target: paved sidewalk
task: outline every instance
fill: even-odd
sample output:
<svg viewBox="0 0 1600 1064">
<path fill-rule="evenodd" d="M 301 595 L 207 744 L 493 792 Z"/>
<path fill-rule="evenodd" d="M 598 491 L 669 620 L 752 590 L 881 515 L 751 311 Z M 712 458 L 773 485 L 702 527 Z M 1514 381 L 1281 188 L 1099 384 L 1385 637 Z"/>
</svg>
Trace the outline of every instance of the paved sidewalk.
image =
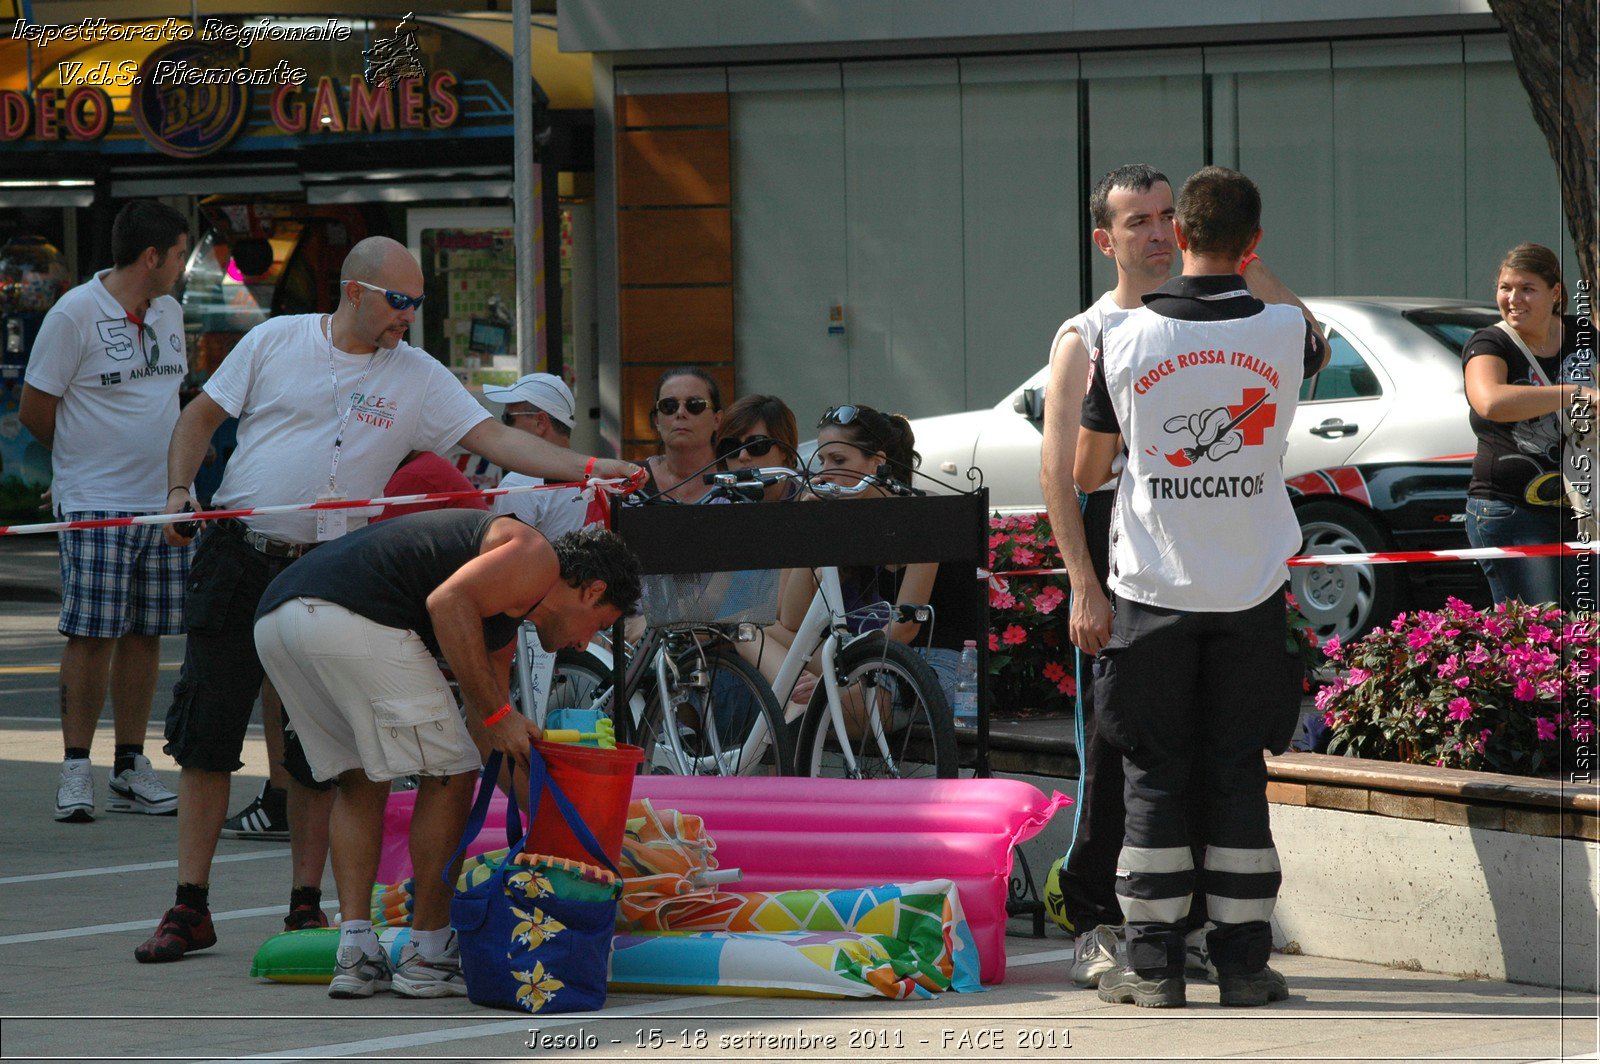
<svg viewBox="0 0 1600 1064">
<path fill-rule="evenodd" d="M 220 945 L 175 965 L 140 966 L 130 956 L 172 898 L 176 823 L 171 819 L 105 813 L 88 825 L 58 825 L 49 818 L 59 741 L 48 724 L 0 720 L 0 945 L 5 947 L 0 1052 L 7 1059 L 273 1059 L 824 1060 L 1166 1060 L 1227 1058 L 1269 1060 L 1554 1060 L 1593 1052 L 1597 1030 L 1592 996 L 1301 956 L 1275 957 L 1293 987 L 1291 1001 L 1263 1010 L 1221 1010 L 1211 985 L 1194 985 L 1187 1011 L 1159 1013 L 1105 1004 L 1067 982 L 1071 943 L 1056 929 L 1039 941 L 1014 921 L 1007 981 L 981 995 L 951 995 L 929 1002 L 855 1002 L 709 996 L 617 995 L 603 1013 L 538 1020 L 478 1007 L 462 999 L 415 1003 L 383 994 L 369 1001 L 334 1002 L 317 986 L 267 984 L 246 975 L 254 948 L 277 929 L 288 885 L 288 848 L 268 843 L 223 842 L 212 885 Z M 253 737 L 234 787 L 235 805 L 259 787 L 265 769 L 261 742 Z M 832 1036 L 837 1047 L 799 1048 L 802 1037 Z M 157 767 L 175 784 L 169 760 L 158 754 Z M 542 1046 L 528 1049 L 530 1028 L 541 1032 Z"/>
</svg>

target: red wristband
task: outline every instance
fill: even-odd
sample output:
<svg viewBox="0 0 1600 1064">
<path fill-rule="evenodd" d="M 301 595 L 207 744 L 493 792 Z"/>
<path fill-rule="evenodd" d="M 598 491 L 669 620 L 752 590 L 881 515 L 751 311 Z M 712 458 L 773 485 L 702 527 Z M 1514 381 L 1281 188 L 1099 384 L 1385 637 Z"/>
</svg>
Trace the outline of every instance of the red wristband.
<svg viewBox="0 0 1600 1064">
<path fill-rule="evenodd" d="M 596 457 L 589 457 L 586 463 L 583 474 L 585 479 L 589 478 L 597 461 Z"/>
<path fill-rule="evenodd" d="M 482 722 L 483 726 L 490 727 L 498 723 L 512 712 L 512 707 L 509 702 L 487 717 Z"/>
<path fill-rule="evenodd" d="M 1237 270 L 1241 276 L 1251 263 L 1257 261 L 1259 257 L 1257 253 L 1251 252 L 1242 259 Z"/>
</svg>

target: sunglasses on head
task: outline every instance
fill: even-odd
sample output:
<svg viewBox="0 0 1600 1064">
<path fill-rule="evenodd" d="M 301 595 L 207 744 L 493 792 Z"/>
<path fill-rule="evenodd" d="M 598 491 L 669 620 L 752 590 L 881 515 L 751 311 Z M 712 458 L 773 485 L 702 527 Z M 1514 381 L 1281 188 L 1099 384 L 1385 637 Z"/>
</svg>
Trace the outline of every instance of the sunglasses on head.
<svg viewBox="0 0 1600 1064">
<path fill-rule="evenodd" d="M 860 412 L 857 406 L 845 404 L 828 408 L 819 420 L 817 427 L 822 427 L 831 424 L 843 426 L 856 421 Z"/>
<path fill-rule="evenodd" d="M 389 306 L 396 311 L 402 311 L 416 307 L 420 307 L 424 300 L 424 296 L 409 296 L 403 293 L 385 289 L 363 281 L 353 279 L 349 279 L 344 283 L 355 283 L 369 290 L 381 293 L 385 298 Z"/>
<path fill-rule="evenodd" d="M 762 458 L 769 454 L 778 442 L 765 435 L 758 435 L 741 438 L 725 438 L 722 442 L 722 453 L 725 458 L 735 457 L 742 452 L 747 452 L 752 458 Z"/>
<path fill-rule="evenodd" d="M 655 405 L 656 412 L 664 416 L 671 416 L 676 414 L 681 404 L 691 415 L 699 415 L 705 412 L 710 406 L 710 401 L 702 397 L 692 397 L 682 401 L 673 397 L 666 397 L 658 400 Z"/>
</svg>

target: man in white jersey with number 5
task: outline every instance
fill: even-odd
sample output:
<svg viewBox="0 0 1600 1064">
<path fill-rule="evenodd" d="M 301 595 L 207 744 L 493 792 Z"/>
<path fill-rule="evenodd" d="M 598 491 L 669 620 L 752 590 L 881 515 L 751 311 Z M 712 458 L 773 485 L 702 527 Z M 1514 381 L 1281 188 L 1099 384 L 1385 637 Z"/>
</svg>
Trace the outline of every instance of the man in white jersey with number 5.
<svg viewBox="0 0 1600 1064">
<path fill-rule="evenodd" d="M 1281 461 L 1301 382 L 1326 362 L 1327 345 L 1309 312 L 1280 284 L 1248 288 L 1240 273 L 1260 239 L 1260 194 L 1251 180 L 1233 170 L 1209 166 L 1186 181 L 1176 205 L 1173 233 L 1184 254 L 1183 275 L 1144 297 L 1144 306 L 1106 327 L 1085 398 L 1073 474 L 1080 489 L 1095 489 L 1110 478 L 1115 456 L 1126 453 L 1112 516 L 1110 586 L 1115 600 L 1112 618 L 1073 611 L 1073 642 L 1094 654 L 1096 709 L 1101 735 L 1123 753 L 1127 823 L 1116 871 L 1116 892 L 1127 923 L 1128 966 L 1109 971 L 1098 982 L 1102 1000 L 1148 1007 L 1182 1007 L 1186 1002 L 1184 920 L 1198 882 L 1215 926 L 1206 938 L 1224 1006 L 1253 1006 L 1287 998 L 1287 983 L 1267 965 L 1271 942 L 1269 920 L 1281 878 L 1270 830 L 1263 749 L 1285 745 L 1299 696 L 1285 628 L 1286 565 L 1301 539 L 1282 475 Z M 1204 817 L 1204 868 L 1197 872 L 1191 850 L 1190 813 Z"/>
<path fill-rule="evenodd" d="M 377 236 L 354 245 L 342 265 L 338 307 L 334 312 L 273 318 L 248 332 L 181 415 L 168 450 L 169 514 L 190 504 L 189 487 L 213 432 L 229 415 L 239 417 L 238 443 L 213 503 L 222 510 L 374 497 L 410 451 L 444 451 L 458 445 L 511 470 L 565 480 L 631 476 L 637 468 L 626 462 L 590 459 L 499 423 L 436 358 L 403 340 L 423 299 L 423 272 L 403 244 Z M 199 536 L 185 604 L 190 622 L 184 664 L 166 720 L 167 750 L 180 765 L 177 898 L 150 939 L 134 951 L 143 963 L 171 962 L 217 941 L 209 910 L 209 873 L 254 701 L 264 676 L 253 638 L 254 614 L 268 583 L 298 557 L 366 520 L 345 510 L 264 515 L 208 523 Z M 285 744 L 293 881 L 285 930 L 326 925 L 319 892 L 328 848 L 329 782 L 315 779 L 296 741 Z M 417 706 L 394 705 L 389 709 L 400 717 Z M 168 524 L 169 541 L 186 541 Z"/>
</svg>

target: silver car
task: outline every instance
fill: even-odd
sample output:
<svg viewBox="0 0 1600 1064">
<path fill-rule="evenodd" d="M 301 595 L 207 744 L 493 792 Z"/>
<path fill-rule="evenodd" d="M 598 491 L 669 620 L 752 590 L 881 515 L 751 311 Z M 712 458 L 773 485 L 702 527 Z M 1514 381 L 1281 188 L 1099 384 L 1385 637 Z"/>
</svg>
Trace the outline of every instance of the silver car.
<svg viewBox="0 0 1600 1064">
<path fill-rule="evenodd" d="M 1493 305 L 1450 300 L 1382 298 L 1315 298 L 1305 300 L 1327 332 L 1332 350 L 1328 366 L 1303 386 L 1284 457 L 1284 470 L 1305 537 L 1303 554 L 1465 547 L 1465 493 L 1476 442 L 1470 427 L 1459 352 L 1471 333 L 1499 319 Z M 924 473 L 965 484 L 970 468 L 980 468 L 995 510 L 1036 512 L 1044 507 L 1038 477 L 1047 367 L 1043 367 L 991 409 L 915 420 L 913 426 Z M 1291 569 L 1291 588 L 1321 637 L 1358 635 L 1416 602 L 1436 600 L 1448 593 L 1482 600 L 1486 592 L 1475 565 L 1430 563 L 1414 565 L 1299 567 Z"/>
</svg>

